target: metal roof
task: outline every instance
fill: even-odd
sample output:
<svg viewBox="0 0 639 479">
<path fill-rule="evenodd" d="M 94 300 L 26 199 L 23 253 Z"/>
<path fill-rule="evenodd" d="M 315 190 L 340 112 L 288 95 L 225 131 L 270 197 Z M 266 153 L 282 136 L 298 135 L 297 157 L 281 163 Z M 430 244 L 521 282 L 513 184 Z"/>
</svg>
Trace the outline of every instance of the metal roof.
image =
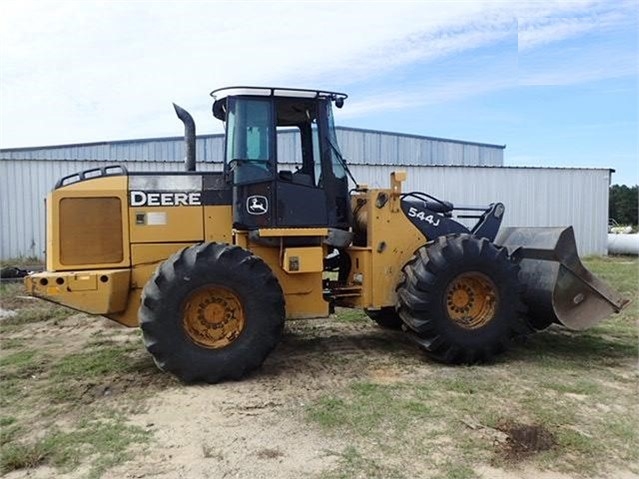
<svg viewBox="0 0 639 479">
<path fill-rule="evenodd" d="M 336 130 L 349 131 L 366 133 L 390 135 L 402 138 L 410 138 L 422 140 L 438 141 L 441 142 L 478 146 L 492 148 L 505 149 L 507 145 L 501 145 L 479 142 L 437 137 L 403 133 L 397 132 L 391 132 L 372 129 L 366 129 L 340 126 L 336 126 Z"/>
<path fill-rule="evenodd" d="M 348 164 L 417 165 L 502 166 L 504 146 L 397 133 L 342 127 L 337 127 L 336 131 L 341 151 Z M 84 160 L 89 161 L 109 161 L 113 162 L 132 161 L 166 162 L 183 160 L 184 156 L 184 142 L 181 136 L 110 141 L 34 147 L 0 149 L 0 159 Z M 196 139 L 196 155 L 198 163 L 223 162 L 225 146 L 223 134 L 200 135 Z M 280 163 L 301 163 L 301 140 L 299 131 L 292 129 L 278 130 L 277 157 Z"/>
<path fill-rule="evenodd" d="M 12 152 L 24 152 L 32 150 L 65 148 L 74 147 L 115 145 L 120 144 L 171 141 L 181 141 L 185 138 L 182 136 L 170 136 L 168 137 L 151 137 L 117 140 L 110 140 L 80 143 L 62 144 L 33 146 L 9 148 L 0 148 L 0 155 Z M 367 129 L 339 126 L 335 126 L 336 131 L 347 131 L 376 134 L 390 135 L 398 137 L 410 138 L 451 143 L 481 146 L 492 148 L 505 149 L 507 145 L 501 145 L 447 138 L 403 133 L 371 129 Z M 224 133 L 212 134 L 197 135 L 197 139 L 205 139 L 224 138 Z"/>
</svg>

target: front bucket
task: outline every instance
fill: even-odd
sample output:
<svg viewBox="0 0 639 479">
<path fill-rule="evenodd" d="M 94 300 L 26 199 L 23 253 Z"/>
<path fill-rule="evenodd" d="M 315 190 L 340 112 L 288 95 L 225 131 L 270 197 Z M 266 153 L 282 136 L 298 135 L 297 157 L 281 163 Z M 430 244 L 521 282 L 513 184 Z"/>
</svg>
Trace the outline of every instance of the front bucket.
<svg viewBox="0 0 639 479">
<path fill-rule="evenodd" d="M 524 301 L 528 306 L 532 324 L 538 327 L 544 327 L 556 321 L 571 329 L 582 330 L 593 326 L 613 313 L 621 311 L 629 302 L 585 268 L 578 257 L 573 228 L 553 228 L 509 227 L 501 230 L 495 241 L 496 245 L 505 246 L 513 257 L 521 259 L 520 265 L 521 269 L 520 279 L 526 286 Z"/>
</svg>

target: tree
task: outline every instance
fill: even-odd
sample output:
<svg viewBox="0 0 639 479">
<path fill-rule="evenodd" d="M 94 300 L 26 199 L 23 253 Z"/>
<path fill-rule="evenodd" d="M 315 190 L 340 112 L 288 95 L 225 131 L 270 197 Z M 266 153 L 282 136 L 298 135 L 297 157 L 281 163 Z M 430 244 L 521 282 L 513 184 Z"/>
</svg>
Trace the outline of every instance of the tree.
<svg viewBox="0 0 639 479">
<path fill-rule="evenodd" d="M 626 185 L 616 185 L 610 186 L 609 207 L 609 218 L 616 220 L 618 224 L 634 225 L 638 225 L 639 206 L 638 185 L 630 187 Z"/>
</svg>

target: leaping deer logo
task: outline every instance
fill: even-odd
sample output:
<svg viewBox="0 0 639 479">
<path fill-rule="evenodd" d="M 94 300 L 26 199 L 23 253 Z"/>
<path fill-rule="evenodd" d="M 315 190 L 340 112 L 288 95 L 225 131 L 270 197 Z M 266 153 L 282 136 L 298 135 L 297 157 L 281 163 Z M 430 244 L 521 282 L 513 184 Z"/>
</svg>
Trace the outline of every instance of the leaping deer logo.
<svg viewBox="0 0 639 479">
<path fill-rule="evenodd" d="M 268 210 L 268 201 L 266 197 L 258 195 L 254 195 L 247 198 L 247 210 L 249 214 L 258 215 L 266 213 Z"/>
</svg>

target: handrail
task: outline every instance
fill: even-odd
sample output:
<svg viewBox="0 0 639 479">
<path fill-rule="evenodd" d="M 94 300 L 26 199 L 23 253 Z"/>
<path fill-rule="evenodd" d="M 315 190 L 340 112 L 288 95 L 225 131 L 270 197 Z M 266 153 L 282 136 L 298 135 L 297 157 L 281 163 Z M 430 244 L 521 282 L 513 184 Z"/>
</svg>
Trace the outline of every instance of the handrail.
<svg viewBox="0 0 639 479">
<path fill-rule="evenodd" d="M 110 166 L 92 168 L 68 175 L 63 177 L 56 182 L 55 189 L 89 179 L 105 176 L 128 175 L 128 169 L 123 165 L 108 165 Z M 116 172 L 111 172 L 111 170 L 119 170 Z"/>
</svg>

